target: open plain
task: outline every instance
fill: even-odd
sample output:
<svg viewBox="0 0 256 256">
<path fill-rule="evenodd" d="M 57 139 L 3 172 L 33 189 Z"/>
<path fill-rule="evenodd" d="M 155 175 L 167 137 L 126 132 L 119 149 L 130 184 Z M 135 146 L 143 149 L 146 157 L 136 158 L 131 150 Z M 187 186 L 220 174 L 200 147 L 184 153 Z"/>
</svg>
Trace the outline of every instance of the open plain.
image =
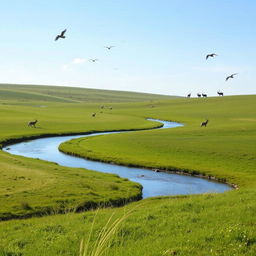
<svg viewBox="0 0 256 256">
<path fill-rule="evenodd" d="M 79 255 L 81 240 L 90 238 L 88 250 L 92 250 L 99 234 L 113 214 L 113 219 L 117 219 L 131 210 L 107 246 L 107 255 L 256 255 L 256 220 L 255 216 L 256 176 L 256 114 L 256 95 L 202 98 L 198 99 L 193 98 L 165 97 L 147 94 L 136 94 L 132 96 L 125 92 L 103 91 L 98 90 L 97 98 L 90 95 L 90 90 L 73 88 L 8 85 L 0 85 L 1 100 L 0 105 L 0 142 L 2 146 L 15 141 L 20 141 L 30 138 L 67 134 L 76 134 L 97 131 L 144 129 L 158 127 L 158 123 L 147 121 L 146 118 L 156 118 L 184 123 L 184 127 L 164 130 L 136 131 L 129 133 L 78 139 L 62 144 L 61 150 L 98 160 L 126 165 L 140 166 L 167 171 L 210 177 L 226 183 L 233 184 L 236 189 L 221 194 L 209 193 L 200 195 L 172 196 L 153 198 L 132 202 L 140 198 L 141 186 L 115 175 L 105 174 L 82 169 L 63 167 L 50 162 L 11 155 L 5 152 L 0 152 L 0 251 L 0 256 L 61 255 Z M 37 119 L 38 123 L 35 128 L 26 126 L 28 122 Z M 209 119 L 208 127 L 200 127 L 201 120 Z M 96 111 L 96 117 L 91 116 Z M 92 208 L 99 210 L 88 210 Z"/>
</svg>

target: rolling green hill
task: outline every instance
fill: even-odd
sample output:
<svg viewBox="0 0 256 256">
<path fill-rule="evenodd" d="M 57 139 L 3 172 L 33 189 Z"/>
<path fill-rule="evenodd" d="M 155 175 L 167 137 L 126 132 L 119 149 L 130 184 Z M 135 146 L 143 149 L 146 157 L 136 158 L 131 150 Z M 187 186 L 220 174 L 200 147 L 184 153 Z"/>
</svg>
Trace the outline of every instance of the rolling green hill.
<svg viewBox="0 0 256 256">
<path fill-rule="evenodd" d="M 26 101 L 29 100 L 33 101 L 68 102 L 87 102 L 91 103 L 95 102 L 102 103 L 123 102 L 150 101 L 156 100 L 176 98 L 178 96 L 171 96 L 151 94 L 143 93 L 131 92 L 117 91 L 107 90 L 91 89 L 74 87 L 52 86 L 30 85 L 0 84 L 0 100 Z"/>
<path fill-rule="evenodd" d="M 92 229 L 92 235 L 89 244 L 89 251 L 94 247 L 94 243 L 111 216 L 115 219 L 126 214 L 130 209 L 134 209 L 108 243 L 105 255 L 116 256 L 140 255 L 153 256 L 190 255 L 201 256 L 215 255 L 226 256 L 237 255 L 252 256 L 256 255 L 256 205 L 255 201 L 256 193 L 256 95 L 205 98 L 199 99 L 177 98 L 138 102 L 111 102 L 112 110 L 100 108 L 102 101 L 97 99 L 104 98 L 105 92 L 100 96 L 92 95 L 93 100 L 87 103 L 77 97 L 71 99 L 64 93 L 47 95 L 43 91 L 34 91 L 25 86 L 22 92 L 31 95 L 23 103 L 15 99 L 15 94 L 3 100 L 0 105 L 0 144 L 11 140 L 48 135 L 127 129 L 139 129 L 156 127 L 158 123 L 144 120 L 148 117 L 181 122 L 186 126 L 174 129 L 142 131 L 75 140 L 62 145 L 63 150 L 100 160 L 179 171 L 209 175 L 224 181 L 237 184 L 239 188 L 220 194 L 210 194 L 151 198 L 129 204 L 124 207 L 103 209 L 78 213 L 71 212 L 78 206 L 95 205 L 103 200 L 109 202 L 139 198 L 141 187 L 137 184 L 115 176 L 102 174 L 82 169 L 62 167 L 55 164 L 35 159 L 33 160 L 0 152 L 0 216 L 4 217 L 17 218 L 37 214 L 54 216 L 35 217 L 23 220 L 17 219 L 0 222 L 0 256 L 31 256 L 79 255 L 80 242 L 84 238 L 86 242 Z M 39 120 L 38 129 L 27 128 L 27 121 L 35 118 Z M 46 96 L 45 102 L 34 98 L 33 94 Z M 207 127 L 200 127 L 200 123 L 206 119 L 210 119 Z M 94 112 L 98 112 L 95 118 L 90 115 Z M 51 88 L 56 92 L 60 87 Z M 10 90 L 7 85 L 3 90 Z M 57 101 L 61 98 L 68 101 Z"/>
</svg>

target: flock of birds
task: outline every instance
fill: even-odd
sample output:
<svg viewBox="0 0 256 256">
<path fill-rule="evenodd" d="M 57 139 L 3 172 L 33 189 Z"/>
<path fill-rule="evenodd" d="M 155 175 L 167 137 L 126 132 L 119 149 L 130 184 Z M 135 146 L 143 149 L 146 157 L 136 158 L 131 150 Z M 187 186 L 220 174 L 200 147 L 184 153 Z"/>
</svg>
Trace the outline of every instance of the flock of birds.
<svg viewBox="0 0 256 256">
<path fill-rule="evenodd" d="M 225 80 L 227 81 L 231 78 L 234 78 L 234 75 L 237 75 L 239 73 L 234 73 L 232 74 L 228 76 L 227 76 Z M 217 54 L 213 53 L 209 54 L 206 55 L 206 61 L 209 57 L 213 57 L 218 56 Z"/>
<path fill-rule="evenodd" d="M 234 78 L 234 75 L 237 75 L 239 73 L 234 73 L 232 74 L 228 76 L 227 76 L 225 80 L 227 81 L 231 78 Z M 209 57 L 213 57 L 218 56 L 217 54 L 213 53 L 209 54 L 206 55 L 206 61 Z"/>
<path fill-rule="evenodd" d="M 65 30 L 64 30 L 59 34 L 55 37 L 55 41 L 59 40 L 60 38 L 65 39 L 66 38 L 65 34 L 67 30 L 66 28 Z M 116 46 L 105 46 L 103 47 L 109 50 L 110 50 L 114 47 Z M 98 59 L 89 59 L 89 61 L 94 62 L 98 61 Z"/>
<path fill-rule="evenodd" d="M 65 34 L 67 31 L 67 29 L 64 30 L 59 34 L 55 37 L 55 41 L 58 41 L 60 39 L 64 39 L 66 38 Z M 36 121 L 29 121 L 28 123 L 28 127 L 31 127 L 36 128 L 36 123 L 37 125 L 38 120 L 34 120 Z M 110 50 L 114 47 L 116 47 L 112 45 L 110 46 L 105 46 L 103 47 L 107 49 Z M 101 106 L 101 109 L 107 108 L 111 110 L 112 110 L 112 107 Z M 98 59 L 89 59 L 89 61 L 94 62 L 98 61 Z M 92 113 L 92 117 L 95 117 L 96 116 L 96 112 L 94 113 Z M 103 111 L 99 112 L 102 113 L 102 112 Z"/>
<path fill-rule="evenodd" d="M 66 38 L 65 34 L 67 30 L 68 29 L 65 29 L 59 34 L 55 37 L 55 41 L 59 40 L 60 39 L 64 39 Z M 211 53 L 206 55 L 206 60 L 208 60 L 208 58 L 213 58 L 219 55 L 215 54 L 217 53 Z M 33 121 L 30 121 L 28 124 L 29 127 L 33 127 L 36 128 L 35 124 L 39 121 L 37 120 Z M 239 74 L 237 73 L 233 73 L 225 78 L 225 81 L 228 81 L 229 79 L 233 79 L 235 75 Z M 206 127 L 209 121 L 208 118 L 207 120 L 201 123 L 201 127 Z M 197 93 L 197 97 L 207 97 L 207 94 L 201 93 Z M 105 46 L 103 47 L 107 49 L 110 50 L 116 46 L 111 45 L 113 46 Z M 220 96 L 224 96 L 224 93 L 219 91 L 217 91 L 217 94 Z M 98 61 L 98 59 L 89 59 L 89 61 L 94 62 Z M 191 97 L 191 93 L 190 93 L 186 96 L 189 98 Z M 94 113 L 93 112 L 92 117 L 95 117 L 96 115 L 96 113 Z M 101 108 L 104 108 L 104 106 L 101 106 Z M 112 109 L 112 107 L 109 108 Z"/>
<path fill-rule="evenodd" d="M 225 81 L 227 81 L 232 78 L 233 79 L 235 75 L 238 75 L 238 73 L 234 73 L 230 75 L 225 78 Z M 206 55 L 206 60 L 210 57 L 212 58 L 216 56 L 219 56 L 215 53 L 211 53 Z M 207 94 L 201 93 L 197 93 L 197 97 L 207 97 Z M 217 94 L 220 96 L 224 96 L 224 93 L 219 91 L 217 91 Z M 186 96 L 189 98 L 191 97 L 191 93 L 190 93 Z"/>
<path fill-rule="evenodd" d="M 65 34 L 67 30 L 66 28 L 65 30 L 64 30 L 59 34 L 55 37 L 55 41 L 59 40 L 60 38 L 65 39 L 66 37 L 65 38 Z M 216 53 L 211 53 L 206 55 L 206 61 L 208 58 L 212 58 L 218 56 Z M 230 75 L 225 78 L 226 82 L 227 81 L 232 78 L 233 79 L 235 75 L 239 74 L 238 73 L 234 73 Z M 197 93 L 197 97 L 207 97 L 207 94 L 201 93 Z M 105 46 L 103 47 L 109 50 L 110 50 L 114 47 L 116 46 Z M 223 96 L 224 94 L 223 92 L 217 91 L 217 93 L 219 96 Z M 98 61 L 98 59 L 89 59 L 89 61 L 94 62 Z M 191 97 L 191 93 L 190 93 L 186 96 L 190 98 Z"/>
</svg>

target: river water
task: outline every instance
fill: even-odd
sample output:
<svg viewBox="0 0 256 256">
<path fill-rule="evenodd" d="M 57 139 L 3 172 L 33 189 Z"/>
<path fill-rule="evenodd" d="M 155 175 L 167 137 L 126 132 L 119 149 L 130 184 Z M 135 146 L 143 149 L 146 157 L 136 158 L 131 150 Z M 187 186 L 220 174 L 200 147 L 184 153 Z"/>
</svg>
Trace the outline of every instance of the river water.
<svg viewBox="0 0 256 256">
<path fill-rule="evenodd" d="M 63 166 L 83 168 L 100 172 L 118 174 L 120 177 L 127 178 L 132 181 L 140 183 L 143 187 L 143 198 L 158 196 L 185 194 L 213 193 L 220 193 L 232 189 L 228 185 L 201 178 L 183 175 L 174 174 L 162 172 L 155 172 L 151 170 L 140 168 L 129 167 L 89 160 L 68 155 L 63 153 L 58 150 L 60 144 L 71 139 L 83 137 L 98 136 L 109 134 L 120 133 L 122 132 L 105 132 L 103 133 L 95 133 L 87 135 L 81 135 L 61 136 L 45 138 L 35 139 L 18 143 L 4 147 L 2 150 L 15 155 L 19 155 L 32 158 L 37 158 L 57 163 Z M 184 126 L 179 123 L 159 120 L 157 119 L 147 119 L 150 121 L 156 121 L 162 123 L 163 125 L 160 129 L 174 128 Z"/>
</svg>

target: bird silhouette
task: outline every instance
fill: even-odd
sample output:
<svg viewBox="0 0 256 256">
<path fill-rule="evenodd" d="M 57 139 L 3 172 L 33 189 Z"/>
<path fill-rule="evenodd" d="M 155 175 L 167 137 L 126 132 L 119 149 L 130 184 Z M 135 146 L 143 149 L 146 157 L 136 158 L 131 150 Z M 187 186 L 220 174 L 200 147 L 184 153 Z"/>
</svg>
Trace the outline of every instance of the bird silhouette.
<svg viewBox="0 0 256 256">
<path fill-rule="evenodd" d="M 106 49 L 111 50 L 111 48 L 116 47 L 114 46 L 106 46 L 103 48 L 108 48 Z"/>
<path fill-rule="evenodd" d="M 206 55 L 206 60 L 210 57 L 219 56 L 217 54 L 213 53 L 209 54 Z"/>
<path fill-rule="evenodd" d="M 89 59 L 89 61 L 95 62 L 99 60 L 97 59 Z"/>
<path fill-rule="evenodd" d="M 56 36 L 55 40 L 56 42 L 59 38 L 63 38 L 64 39 L 65 38 L 64 34 L 66 33 L 67 29 L 66 29 L 62 31 L 61 34 Z"/>
<path fill-rule="evenodd" d="M 239 73 L 235 73 L 231 75 L 226 77 L 226 81 L 231 78 L 234 78 L 234 75 L 237 75 Z"/>
</svg>

